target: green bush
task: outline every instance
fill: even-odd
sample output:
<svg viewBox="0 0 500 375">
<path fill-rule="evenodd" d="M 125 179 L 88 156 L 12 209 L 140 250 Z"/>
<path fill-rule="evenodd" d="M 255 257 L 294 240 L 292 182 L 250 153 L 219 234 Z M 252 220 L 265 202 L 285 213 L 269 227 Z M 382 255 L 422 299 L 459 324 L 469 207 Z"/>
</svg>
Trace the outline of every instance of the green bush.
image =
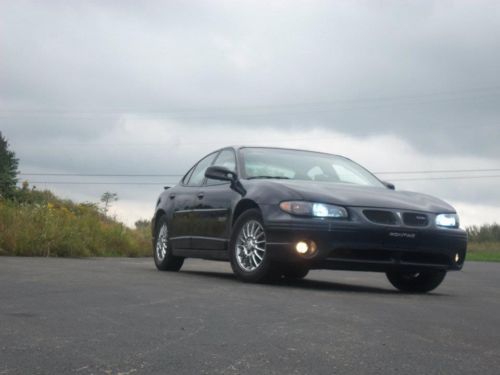
<svg viewBox="0 0 500 375">
<path fill-rule="evenodd" d="M 469 239 L 467 260 L 488 261 L 500 261 L 500 225 L 496 224 L 487 224 L 480 226 L 472 226 L 467 228 L 468 238 Z"/>
<path fill-rule="evenodd" d="M 471 226 L 466 229 L 469 237 L 469 240 L 473 242 L 477 242 L 481 243 L 486 242 L 500 242 L 500 225 L 495 223 L 493 224 L 488 224 L 480 226 Z"/>
</svg>

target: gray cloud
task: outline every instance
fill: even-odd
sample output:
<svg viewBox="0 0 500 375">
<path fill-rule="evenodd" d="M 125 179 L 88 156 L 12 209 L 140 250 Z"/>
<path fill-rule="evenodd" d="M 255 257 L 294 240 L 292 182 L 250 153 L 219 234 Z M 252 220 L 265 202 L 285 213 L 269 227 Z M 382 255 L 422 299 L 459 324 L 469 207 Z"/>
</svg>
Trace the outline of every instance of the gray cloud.
<svg viewBox="0 0 500 375">
<path fill-rule="evenodd" d="M 21 157 L 23 169 L 78 171 L 157 171 L 166 168 L 159 155 L 170 156 L 175 162 L 175 172 L 182 171 L 209 149 L 226 143 L 245 143 L 245 139 L 219 139 L 203 144 L 210 131 L 225 136 L 224 128 L 232 129 L 232 137 L 254 130 L 257 135 L 253 143 L 270 130 L 300 136 L 300 129 L 318 129 L 318 134 L 344 134 L 362 141 L 378 136 L 398 137 L 415 150 L 416 158 L 430 155 L 435 160 L 463 157 L 481 164 L 500 164 L 500 110 L 500 4 L 496 1 L 333 2 L 327 1 L 210 1 L 150 1 L 143 3 L 132 1 L 12 1 L 0 3 L 0 128 L 9 138 Z M 454 191 L 453 199 L 496 201 L 493 193 L 474 196 L 467 187 Z M 142 137 L 139 130 L 144 125 L 162 135 Z M 310 141 L 310 149 L 319 145 Z"/>
<path fill-rule="evenodd" d="M 228 123 L 242 126 L 271 125 L 292 129 L 305 123 L 360 135 L 386 133 L 399 134 L 426 151 L 479 153 L 499 157 L 500 151 L 491 137 L 500 130 L 500 51 L 497 47 L 500 36 L 500 7 L 497 2 L 437 1 L 401 2 L 273 2 L 269 4 L 250 2 L 148 2 L 146 6 L 133 2 L 37 2 L 11 1 L 2 3 L 0 34 L 3 56 L 0 66 L 2 110 L 55 111 L 60 118 L 30 112 L 29 123 L 49 130 L 63 122 L 68 133 L 80 134 L 86 120 L 104 128 L 112 125 L 113 115 L 118 113 L 158 114 L 166 118 L 182 119 L 185 124 Z M 483 145 L 479 149 L 469 141 L 472 136 Z M 3 112 L 2 124 L 15 115 Z"/>
</svg>

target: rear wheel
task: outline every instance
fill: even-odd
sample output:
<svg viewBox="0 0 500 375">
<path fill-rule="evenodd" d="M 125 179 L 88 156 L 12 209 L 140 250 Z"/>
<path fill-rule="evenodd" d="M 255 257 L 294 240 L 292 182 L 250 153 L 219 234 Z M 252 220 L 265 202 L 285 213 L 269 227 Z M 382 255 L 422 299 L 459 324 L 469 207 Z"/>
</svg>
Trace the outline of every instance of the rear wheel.
<svg viewBox="0 0 500 375">
<path fill-rule="evenodd" d="M 386 273 L 388 279 L 392 285 L 401 291 L 411 293 L 426 293 L 438 287 L 444 279 L 446 275 L 446 271 L 432 271 L 410 272 L 392 271 Z"/>
<path fill-rule="evenodd" d="M 159 270 L 170 271 L 179 271 L 183 264 L 185 258 L 174 256 L 172 253 L 169 239 L 169 235 L 166 217 L 162 215 L 162 217 L 158 219 L 158 222 L 156 226 L 154 242 L 154 249 L 153 249 L 155 265 Z"/>
<path fill-rule="evenodd" d="M 236 277 L 242 281 L 260 283 L 273 281 L 280 276 L 274 263 L 270 260 L 266 250 L 266 235 L 260 211 L 256 209 L 251 209 L 244 212 L 237 220 L 233 228 L 230 244 L 230 256 L 231 266 Z"/>
</svg>

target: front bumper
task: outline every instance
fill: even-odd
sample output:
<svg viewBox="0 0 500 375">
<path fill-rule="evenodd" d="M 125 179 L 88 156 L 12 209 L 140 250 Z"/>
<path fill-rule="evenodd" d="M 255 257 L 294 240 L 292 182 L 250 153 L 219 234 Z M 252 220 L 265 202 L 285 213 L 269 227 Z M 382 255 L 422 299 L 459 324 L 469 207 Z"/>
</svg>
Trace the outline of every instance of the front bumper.
<svg viewBox="0 0 500 375">
<path fill-rule="evenodd" d="M 439 228 L 432 224 L 422 227 L 410 227 L 403 225 L 386 225 L 374 224 L 356 215 L 352 215 L 350 220 L 341 220 L 314 218 L 299 218 L 283 213 L 278 209 L 269 206 L 262 210 L 266 227 L 268 253 L 274 260 L 282 262 L 296 262 L 307 263 L 310 268 L 353 270 L 385 272 L 396 269 L 413 270 L 435 269 L 440 270 L 460 270 L 463 266 L 466 254 L 467 238 L 465 231 L 458 229 Z M 295 246 L 298 241 L 314 241 L 318 249 L 312 256 L 301 256 L 295 250 Z M 359 211 L 350 208 L 350 212 Z"/>
</svg>

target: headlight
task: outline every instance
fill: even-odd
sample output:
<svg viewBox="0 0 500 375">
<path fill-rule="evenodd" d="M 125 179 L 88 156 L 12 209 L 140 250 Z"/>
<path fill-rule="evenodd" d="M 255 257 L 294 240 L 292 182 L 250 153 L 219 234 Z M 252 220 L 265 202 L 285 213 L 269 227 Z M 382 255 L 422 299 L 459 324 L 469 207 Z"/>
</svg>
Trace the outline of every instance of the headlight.
<svg viewBox="0 0 500 375">
<path fill-rule="evenodd" d="M 457 214 L 440 214 L 436 216 L 436 225 L 442 227 L 454 228 L 458 228 L 459 226 L 459 218 Z"/>
<path fill-rule="evenodd" d="M 280 208 L 284 211 L 291 214 L 301 216 L 323 217 L 340 218 L 347 218 L 348 214 L 346 209 L 342 207 L 328 204 L 300 201 L 287 201 L 280 203 Z"/>
</svg>

